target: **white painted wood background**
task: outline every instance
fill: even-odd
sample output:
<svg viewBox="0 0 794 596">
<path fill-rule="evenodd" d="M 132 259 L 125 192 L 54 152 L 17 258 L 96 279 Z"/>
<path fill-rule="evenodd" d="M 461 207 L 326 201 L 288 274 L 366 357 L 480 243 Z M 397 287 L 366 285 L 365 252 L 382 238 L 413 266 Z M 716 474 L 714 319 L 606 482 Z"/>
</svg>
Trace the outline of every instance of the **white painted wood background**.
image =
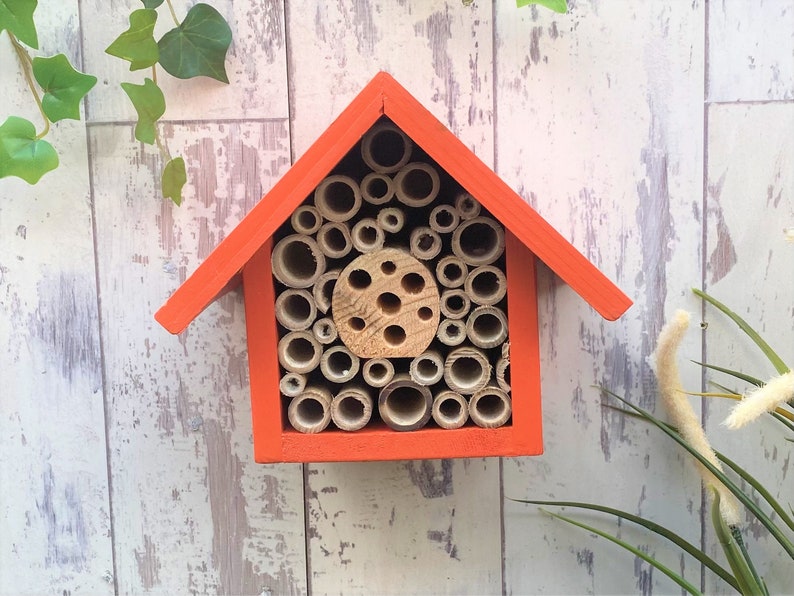
<svg viewBox="0 0 794 596">
<path fill-rule="evenodd" d="M 702 314 L 688 288 L 702 287 L 723 299 L 761 329 L 788 362 L 794 361 L 794 245 L 785 242 L 783 228 L 794 225 L 794 0 L 576 0 L 567 16 L 533 8 L 516 9 L 512 0 L 442 1 L 212 0 L 234 30 L 227 87 L 208 80 L 174 82 L 162 77 L 169 107 L 161 131 L 174 152 L 186 157 L 189 178 L 184 205 L 177 209 L 157 195 L 160 162 L 154 152 L 133 139 L 133 112 L 117 83 L 142 79 L 102 52 L 123 28 L 134 0 L 41 0 L 37 14 L 43 54 L 63 51 L 100 81 L 85 103 L 86 122 L 57 124 L 52 134 L 63 164 L 33 188 L 16 179 L 0 179 L 0 594 L 490 594 L 679 593 L 668 579 L 612 545 L 509 500 L 515 498 L 587 499 L 635 511 L 667 524 L 717 555 L 697 477 L 687 458 L 651 429 L 604 409 L 593 384 L 603 384 L 647 407 L 655 407 L 654 378 L 647 361 L 662 323 L 678 307 Z M 318 136 L 370 78 L 386 69 L 636 301 L 620 322 L 606 323 L 546 269 L 539 274 L 546 454 L 530 458 L 307 465 L 256 465 L 252 459 L 243 305 L 238 292 L 221 299 L 178 338 L 156 325 L 152 313 Z M 695 402 L 716 445 L 751 467 L 787 503 L 794 492 L 790 445 L 777 439 L 777 427 L 764 421 L 737 435 L 719 427 L 727 405 Z M 692 330 L 681 353 L 685 382 L 697 390 L 703 379 L 686 357 L 772 374 L 746 341 L 708 310 L 708 331 Z M 1 120 L 11 113 L 37 120 L 6 37 L 0 36 Z M 774 591 L 794 594 L 794 570 L 760 528 L 751 525 L 749 540 Z M 623 526 L 620 534 L 639 543 L 712 593 L 726 588 L 657 541 Z"/>
</svg>

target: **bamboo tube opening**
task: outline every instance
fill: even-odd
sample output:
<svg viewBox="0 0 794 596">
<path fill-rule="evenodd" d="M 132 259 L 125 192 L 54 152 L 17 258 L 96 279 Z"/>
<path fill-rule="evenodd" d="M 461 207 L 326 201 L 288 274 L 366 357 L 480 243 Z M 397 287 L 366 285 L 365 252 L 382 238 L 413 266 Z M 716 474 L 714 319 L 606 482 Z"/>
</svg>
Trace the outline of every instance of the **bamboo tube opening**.
<svg viewBox="0 0 794 596">
<path fill-rule="evenodd" d="M 460 216 L 457 210 L 452 205 L 443 204 L 435 207 L 431 212 L 429 218 L 429 224 L 430 228 L 439 233 L 448 233 L 453 231 L 460 223 Z"/>
<path fill-rule="evenodd" d="M 482 306 L 477 308 L 470 314 L 466 324 L 467 336 L 473 344 L 481 348 L 491 348 L 500 345 L 507 339 L 508 331 L 507 319 L 504 313 L 501 309 L 491 306 Z"/>
<path fill-rule="evenodd" d="M 454 204 L 459 216 L 463 220 L 469 220 L 478 216 L 481 212 L 481 205 L 472 195 L 465 191 L 458 193 L 455 199 Z"/>
<path fill-rule="evenodd" d="M 395 172 L 404 166 L 410 158 L 413 147 L 411 139 L 397 127 L 390 123 L 381 123 L 372 127 L 362 138 L 361 149 L 362 158 L 368 167 L 379 173 L 390 173 Z"/>
<path fill-rule="evenodd" d="M 473 266 L 488 265 L 497 260 L 504 253 L 504 230 L 498 222 L 488 217 L 477 217 L 462 223 L 454 232 L 452 238 L 452 252 L 468 264 Z"/>
<path fill-rule="evenodd" d="M 491 367 L 485 354 L 479 349 L 468 347 L 460 347 L 452 351 L 447 357 L 444 368 L 444 379 L 448 387 L 453 390 L 465 395 L 471 395 L 486 386 L 491 377 Z"/>
<path fill-rule="evenodd" d="M 402 167 L 395 177 L 395 194 L 399 202 L 411 207 L 422 207 L 431 203 L 436 197 L 440 189 L 440 178 L 435 168 L 425 162 L 413 162 Z"/>
<path fill-rule="evenodd" d="M 374 205 L 382 205 L 387 203 L 394 197 L 394 186 L 392 178 L 386 174 L 375 172 L 371 172 L 362 179 L 361 186 L 361 192 L 363 200 Z"/>
<path fill-rule="evenodd" d="M 466 292 L 474 303 L 481 305 L 492 305 L 497 303 L 505 297 L 507 290 L 507 281 L 504 273 L 499 269 L 491 265 L 486 265 L 475 268 L 466 278 L 464 286 Z"/>
<path fill-rule="evenodd" d="M 469 411 L 468 404 L 465 398 L 460 394 L 450 390 L 445 390 L 436 395 L 433 402 L 432 411 L 432 416 L 434 420 L 441 428 L 448 429 L 454 429 L 462 427 L 469 418 Z"/>
<path fill-rule="evenodd" d="M 488 386 L 477 392 L 473 395 L 469 403 L 469 413 L 472 420 L 479 426 L 483 428 L 494 428 L 502 426 L 508 421 L 511 415 L 512 409 L 510 397 L 500 388 L 493 386 Z"/>
<path fill-rule="evenodd" d="M 331 306 L 332 297 L 334 286 L 340 274 L 341 269 L 335 269 L 324 272 L 316 281 L 312 289 L 312 293 L 317 309 L 324 314 L 327 313 Z"/>
<path fill-rule="evenodd" d="M 316 368 L 320 361 L 322 351 L 320 345 L 311 333 L 304 331 L 291 331 L 281 338 L 278 344 L 277 350 L 279 362 L 286 371 L 297 373 L 307 373 Z"/>
<path fill-rule="evenodd" d="M 311 387 L 304 390 L 301 394 L 294 397 L 290 402 L 288 408 L 288 419 L 293 428 L 303 433 L 312 434 L 320 432 L 327 427 L 331 419 L 331 396 L 327 390 L 317 387 Z"/>
<path fill-rule="evenodd" d="M 346 224 L 337 222 L 324 223 L 317 233 L 317 242 L 323 254 L 330 258 L 338 259 L 344 257 L 351 251 L 353 246 L 348 226 Z"/>
<path fill-rule="evenodd" d="M 510 362 L 508 358 L 502 357 L 497 362 L 495 368 L 495 374 L 498 386 L 504 391 L 509 393 L 511 389 L 510 380 Z"/>
<path fill-rule="evenodd" d="M 402 374 L 380 390 L 378 405 L 381 418 L 390 428 L 400 431 L 411 431 L 423 427 L 428 421 L 431 415 L 432 405 L 432 397 L 429 389 L 412 381 Z"/>
<path fill-rule="evenodd" d="M 334 321 L 329 317 L 323 317 L 314 322 L 312 326 L 312 332 L 314 336 L 320 344 L 327 345 L 332 343 L 338 338 L 338 332 Z"/>
<path fill-rule="evenodd" d="M 357 387 L 346 387 L 334 398 L 331 404 L 331 416 L 335 425 L 342 430 L 349 431 L 360 430 L 370 421 L 373 409 L 373 399 L 365 389 Z"/>
<path fill-rule="evenodd" d="M 441 252 L 442 246 L 441 238 L 437 232 L 426 226 L 420 226 L 411 231 L 409 243 L 409 248 L 412 255 L 420 260 L 429 260 L 435 258 Z"/>
<path fill-rule="evenodd" d="M 450 319 L 460 319 L 466 316 L 470 309 L 471 303 L 469 296 L 461 289 L 450 289 L 444 291 L 441 296 L 440 307 L 441 313 L 446 317 Z"/>
<path fill-rule="evenodd" d="M 291 288 L 305 288 L 311 286 L 325 270 L 326 265 L 325 258 L 316 241 L 308 236 L 296 234 L 286 237 L 279 241 L 274 248 L 271 257 L 273 274 L 278 281 Z"/>
<path fill-rule="evenodd" d="M 443 319 L 440 324 L 437 333 L 437 337 L 444 345 L 451 346 L 456 346 L 461 344 L 466 338 L 466 330 L 464 321 L 453 319 Z"/>
<path fill-rule="evenodd" d="M 362 375 L 366 383 L 373 387 L 379 388 L 388 384 L 393 378 L 395 373 L 393 363 L 389 360 L 385 358 L 373 358 L 364 363 L 362 371 Z"/>
<path fill-rule="evenodd" d="M 318 231 L 322 224 L 322 218 L 319 212 L 315 207 L 308 205 L 301 205 L 291 214 L 291 223 L 294 230 L 299 234 L 312 235 Z"/>
<path fill-rule="evenodd" d="M 439 260 L 436 267 L 436 277 L 441 285 L 448 288 L 455 288 L 463 285 L 468 274 L 468 268 L 465 262 L 461 259 L 453 255 L 446 255 Z"/>
<path fill-rule="evenodd" d="M 444 361 L 439 352 L 432 350 L 428 350 L 412 360 L 409 366 L 409 372 L 412 380 L 421 385 L 429 386 L 438 382 L 442 379 L 444 370 Z"/>
<path fill-rule="evenodd" d="M 314 192 L 314 205 L 322 216 L 326 219 L 333 222 L 344 222 L 350 219 L 358 212 L 361 206 L 361 195 L 359 186 L 351 177 L 340 175 L 332 175 L 321 181 Z"/>
<path fill-rule="evenodd" d="M 275 313 L 278 322 L 287 329 L 293 331 L 304 330 L 310 327 L 316 317 L 317 311 L 316 305 L 312 296 L 307 290 L 299 289 L 287 289 L 276 298 L 275 305 Z"/>
<path fill-rule="evenodd" d="M 303 392 L 306 386 L 307 380 L 305 375 L 291 372 L 288 372 L 281 377 L 279 384 L 280 392 L 287 397 L 294 397 Z"/>
<path fill-rule="evenodd" d="M 380 211 L 377 216 L 377 222 L 384 231 L 390 233 L 397 233 L 403 228 L 405 221 L 405 217 L 404 213 L 401 209 L 394 207 L 388 207 Z"/>
<path fill-rule="evenodd" d="M 364 218 L 356 222 L 352 230 L 351 235 L 353 246 L 359 251 L 363 253 L 373 252 L 382 248 L 385 242 L 385 233 L 374 218 Z"/>
<path fill-rule="evenodd" d="M 324 377 L 330 381 L 336 383 L 343 383 L 352 379 L 358 372 L 360 365 L 360 359 L 346 347 L 341 345 L 335 345 L 324 352 L 320 361 L 320 369 Z"/>
</svg>

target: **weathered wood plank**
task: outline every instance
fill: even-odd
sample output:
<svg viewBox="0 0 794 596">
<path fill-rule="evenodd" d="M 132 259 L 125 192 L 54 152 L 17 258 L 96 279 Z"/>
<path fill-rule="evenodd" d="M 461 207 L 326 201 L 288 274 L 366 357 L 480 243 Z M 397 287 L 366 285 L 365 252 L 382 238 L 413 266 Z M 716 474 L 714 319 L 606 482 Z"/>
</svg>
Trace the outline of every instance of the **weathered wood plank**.
<svg viewBox="0 0 794 596">
<path fill-rule="evenodd" d="M 666 315 L 678 306 L 694 306 L 687 289 L 700 281 L 700 201 L 702 185 L 702 101 L 704 17 L 703 4 L 668 1 L 631 6 L 621 3 L 577 3 L 564 17 L 541 9 L 516 9 L 509 3 L 496 5 L 496 96 L 497 172 L 592 261 L 636 301 L 634 307 L 617 323 L 606 323 L 546 270 L 540 277 L 540 311 L 545 454 L 537 458 L 504 460 L 505 497 L 592 501 L 637 512 L 669 525 L 694 541 L 699 541 L 699 482 L 671 444 L 645 426 L 604 408 L 594 383 L 605 386 L 643 406 L 655 409 L 655 381 L 647 360 Z M 634 593 L 671 592 L 676 586 L 640 561 L 600 539 L 542 515 L 535 507 L 505 502 L 505 580 L 507 593 Z M 646 546 L 697 584 L 700 580 L 700 565 L 680 559 L 665 545 L 623 526 L 621 536 Z M 613 519 L 603 518 L 603 528 L 618 530 Z M 687 344 L 697 350 L 697 336 Z M 697 384 L 696 373 L 686 377 Z"/>
<path fill-rule="evenodd" d="M 166 96 L 167 110 L 164 116 L 165 120 L 218 120 L 256 118 L 286 118 L 288 114 L 287 94 L 273 91 L 286 89 L 286 60 L 283 7 L 280 0 L 262 0 L 255 2 L 234 2 L 230 0 L 217 0 L 209 3 L 229 22 L 233 38 L 226 62 L 229 85 L 204 77 L 187 80 L 177 80 L 158 67 L 158 83 Z M 126 81 L 141 84 L 145 77 L 152 77 L 151 69 L 129 72 L 129 63 L 106 54 L 105 50 L 117 36 L 129 27 L 128 16 L 134 10 L 143 8 L 139 0 L 116 0 L 110 3 L 102 0 L 82 1 L 86 70 L 100 77 L 97 86 L 88 99 L 87 113 L 90 121 L 135 121 L 136 113 L 119 83 Z M 159 38 L 175 25 L 164 4 L 159 10 L 160 15 L 155 30 L 155 39 Z M 173 3 L 178 17 L 183 18 L 194 1 Z"/>
<path fill-rule="evenodd" d="M 743 0 L 723 0 L 708 3 L 708 70 L 707 99 L 713 102 L 781 100 L 794 100 L 794 0 L 761 0 L 757 2 L 747 2 Z"/>
<path fill-rule="evenodd" d="M 108 423 L 118 583 L 121 593 L 255 593 L 298 594 L 306 592 L 303 531 L 303 481 L 300 466 L 261 466 L 253 462 L 243 305 L 239 293 L 229 294 L 209 308 L 186 332 L 177 337 L 169 335 L 152 319 L 155 310 L 252 206 L 289 164 L 289 141 L 286 121 L 162 127 L 169 145 L 185 154 L 189 181 L 181 209 L 157 197 L 158 159 L 154 151 L 135 142 L 130 125 L 94 125 L 90 130 L 104 344 L 109 404 Z"/>
<path fill-rule="evenodd" d="M 86 593 L 111 594 L 113 569 L 105 443 L 103 397 L 86 142 L 83 124 L 67 120 L 54 126 L 48 137 L 60 154 L 60 167 L 32 186 L 16 178 L 0 179 L 0 443 L 0 594 Z M 74 63 L 80 64 L 79 33 L 76 28 L 77 1 L 56 4 L 36 15 L 42 55 L 65 52 Z M 0 123 L 10 114 L 26 118 L 40 129 L 41 121 L 6 33 L 0 36 L 0 78 L 4 83 L 4 97 L 0 110 Z"/>
<path fill-rule="evenodd" d="M 794 225 L 794 136 L 794 103 L 763 105 L 722 105 L 709 107 L 707 222 L 708 229 L 706 290 L 732 308 L 755 327 L 789 365 L 794 364 L 794 343 L 791 336 L 794 310 L 794 246 L 786 241 L 783 228 Z M 743 429 L 730 431 L 721 425 L 732 404 L 710 399 L 708 403 L 707 432 L 717 448 L 749 470 L 783 503 L 787 503 L 794 492 L 794 476 L 791 472 L 790 445 L 783 440 L 782 428 L 772 418 L 760 420 Z M 776 374 L 774 369 L 746 335 L 713 308 L 707 307 L 706 361 L 766 379 Z M 771 593 L 785 593 L 794 585 L 794 567 L 778 545 L 757 522 L 748 517 L 745 539 L 760 572 L 766 579 Z M 709 374 L 708 379 L 742 390 L 747 386 L 724 375 Z M 728 593 L 722 585 L 709 583 L 709 592 Z M 709 549 L 715 552 L 720 548 L 709 533 Z"/>
<path fill-rule="evenodd" d="M 492 593 L 501 591 L 499 468 L 497 460 L 424 461 L 307 466 L 310 586 L 315 593 Z M 487 163 L 492 163 L 491 5 L 465 7 L 457 0 L 442 3 L 411 2 L 381 3 L 367 1 L 339 4 L 300 1 L 287 4 L 292 127 L 294 155 L 299 157 L 379 69 L 390 72 Z"/>
</svg>

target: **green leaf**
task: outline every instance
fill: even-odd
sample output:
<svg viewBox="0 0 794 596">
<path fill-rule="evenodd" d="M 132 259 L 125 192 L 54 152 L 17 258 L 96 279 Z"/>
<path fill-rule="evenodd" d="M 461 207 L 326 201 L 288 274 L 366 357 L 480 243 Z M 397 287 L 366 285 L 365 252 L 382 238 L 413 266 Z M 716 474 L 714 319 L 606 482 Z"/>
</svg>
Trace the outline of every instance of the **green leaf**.
<svg viewBox="0 0 794 596">
<path fill-rule="evenodd" d="M 162 4 L 164 0 L 142 0 L 143 5 L 148 9 L 154 9 L 158 7 Z"/>
<path fill-rule="evenodd" d="M 185 79 L 200 76 L 207 76 L 228 84 L 228 79 L 225 69 L 225 58 L 232 39 L 230 26 L 217 10 L 207 4 L 199 3 L 192 7 L 181 24 L 164 35 L 159 42 L 160 63 L 167 72 L 177 78 Z"/>
<path fill-rule="evenodd" d="M 561 14 L 567 13 L 568 8 L 567 4 L 567 0 L 516 0 L 517 7 L 521 7 L 534 4 L 542 6 Z"/>
<path fill-rule="evenodd" d="M 161 187 L 163 196 L 170 199 L 178 206 L 182 203 L 182 189 L 187 180 L 184 160 L 180 156 L 169 161 L 164 168 L 161 179 Z"/>
<path fill-rule="evenodd" d="M 135 138 L 144 143 L 153 144 L 156 138 L 156 131 L 155 122 L 165 113 L 165 98 L 159 87 L 151 79 L 147 78 L 142 86 L 130 83 L 120 83 L 123 89 L 130 99 L 138 114 L 138 121 L 135 128 Z"/>
<path fill-rule="evenodd" d="M 80 119 L 79 103 L 97 81 L 96 77 L 82 73 L 74 69 L 64 54 L 60 54 L 47 58 L 37 57 L 33 59 L 32 64 L 33 73 L 36 80 L 45 93 L 42 98 L 42 108 L 49 120 L 53 122 L 68 118 L 78 120 Z"/>
<path fill-rule="evenodd" d="M 130 62 L 130 71 L 147 68 L 157 63 L 159 56 L 158 46 L 153 36 L 154 29 L 157 18 L 157 12 L 152 9 L 141 9 L 131 12 L 129 19 L 130 27 L 117 38 L 104 52 Z"/>
<path fill-rule="evenodd" d="M 714 365 L 704 363 L 692 360 L 692 362 L 705 368 L 724 373 L 749 383 L 758 387 L 762 387 L 765 383 L 759 379 L 738 371 Z"/>
<path fill-rule="evenodd" d="M 56 168 L 59 162 L 58 155 L 52 146 L 46 141 L 37 138 L 34 125 L 30 121 L 10 115 L 0 127 L 0 177 L 15 176 L 35 185 L 44 174 Z"/>
<path fill-rule="evenodd" d="M 37 6 L 37 0 L 0 0 L 0 32 L 7 30 L 25 44 L 34 49 L 38 49 L 38 40 L 35 25 L 33 18 L 33 14 Z"/>
</svg>

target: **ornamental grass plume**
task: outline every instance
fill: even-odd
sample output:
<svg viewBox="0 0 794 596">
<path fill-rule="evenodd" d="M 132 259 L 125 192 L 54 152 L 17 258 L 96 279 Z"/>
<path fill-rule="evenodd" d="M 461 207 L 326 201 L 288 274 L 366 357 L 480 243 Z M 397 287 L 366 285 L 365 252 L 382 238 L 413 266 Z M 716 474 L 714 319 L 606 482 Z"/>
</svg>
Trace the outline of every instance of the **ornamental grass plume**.
<svg viewBox="0 0 794 596">
<path fill-rule="evenodd" d="M 678 348 L 689 325 L 690 319 L 689 313 L 683 310 L 677 310 L 672 318 L 663 328 L 659 335 L 655 354 L 656 374 L 663 403 L 672 420 L 673 425 L 677 427 L 680 435 L 718 470 L 724 471 L 708 440 L 697 416 L 682 388 L 676 358 Z M 720 512 L 727 525 L 736 526 L 740 524 L 739 508 L 735 496 L 698 461 L 697 467 L 705 484 L 719 492 L 720 500 Z"/>
<path fill-rule="evenodd" d="M 751 422 L 765 413 L 774 411 L 788 402 L 794 401 L 794 371 L 789 371 L 771 379 L 763 386 L 745 394 L 743 398 L 733 409 L 723 424 L 731 429 L 737 429 Z"/>
</svg>

